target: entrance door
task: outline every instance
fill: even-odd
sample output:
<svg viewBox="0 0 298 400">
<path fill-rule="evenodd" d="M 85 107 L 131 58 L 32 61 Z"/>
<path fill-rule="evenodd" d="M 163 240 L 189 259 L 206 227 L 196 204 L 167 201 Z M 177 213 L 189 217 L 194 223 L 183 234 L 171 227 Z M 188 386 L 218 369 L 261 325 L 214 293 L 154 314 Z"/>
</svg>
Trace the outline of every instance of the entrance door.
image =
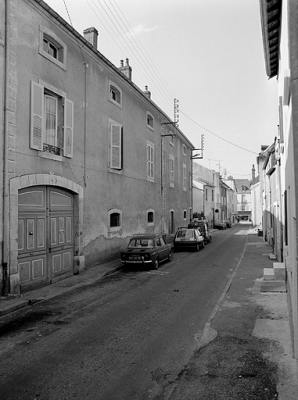
<svg viewBox="0 0 298 400">
<path fill-rule="evenodd" d="M 35 287 L 47 284 L 73 273 L 73 196 L 71 193 L 59 188 L 42 186 L 36 186 L 19 190 L 18 201 L 18 262 L 20 277 L 20 283 L 22 291 L 30 290 Z"/>
</svg>

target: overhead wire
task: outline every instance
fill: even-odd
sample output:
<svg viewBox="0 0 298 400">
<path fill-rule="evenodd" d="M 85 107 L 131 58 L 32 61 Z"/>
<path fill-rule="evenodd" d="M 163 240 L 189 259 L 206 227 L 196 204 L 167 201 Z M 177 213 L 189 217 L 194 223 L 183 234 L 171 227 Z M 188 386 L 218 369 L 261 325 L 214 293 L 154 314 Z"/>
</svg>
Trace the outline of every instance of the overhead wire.
<svg viewBox="0 0 298 400">
<path fill-rule="evenodd" d="M 107 4 L 106 0 L 103 1 L 106 7 L 106 9 L 100 0 L 91 0 L 98 12 L 90 5 L 90 0 L 85 1 L 99 20 L 112 39 L 120 50 L 123 51 L 122 44 L 132 53 L 135 58 L 135 60 L 140 66 L 139 75 L 144 78 L 142 72 L 145 73 L 145 78 L 151 81 L 152 86 L 156 87 L 162 98 L 166 101 L 167 109 L 171 109 L 173 112 L 173 104 L 174 96 L 171 89 L 167 84 L 162 77 L 148 54 L 139 39 L 131 34 L 134 30 L 129 23 L 115 0 L 109 2 L 111 7 Z M 193 129 L 189 121 L 214 136 L 240 149 L 256 155 L 258 154 L 221 137 L 203 126 L 190 117 L 179 107 L 180 114 L 184 115 L 185 118 L 179 121 L 183 123 L 187 129 L 186 136 L 190 138 L 190 140 L 195 142 L 195 146 L 201 138 L 196 134 L 192 133 Z M 159 86 L 154 83 L 153 76 L 159 82 Z M 102 21 L 100 16 L 104 19 L 105 23 L 109 26 L 110 31 Z M 66 8 L 69 19 L 71 21 L 69 13 L 66 6 L 65 0 L 63 0 Z M 101 12 L 97 4 L 99 4 L 104 13 Z M 144 63 L 139 62 L 140 58 Z M 159 90 L 161 86 L 164 90 Z M 114 35 L 111 35 L 111 29 Z"/>
</svg>

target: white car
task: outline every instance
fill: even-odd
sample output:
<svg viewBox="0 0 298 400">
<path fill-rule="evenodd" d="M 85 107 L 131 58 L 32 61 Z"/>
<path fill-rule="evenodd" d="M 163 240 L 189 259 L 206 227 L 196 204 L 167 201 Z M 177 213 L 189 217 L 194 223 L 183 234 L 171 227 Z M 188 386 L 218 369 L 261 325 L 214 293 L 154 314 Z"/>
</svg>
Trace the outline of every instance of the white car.
<svg viewBox="0 0 298 400">
<path fill-rule="evenodd" d="M 175 235 L 173 243 L 175 252 L 177 250 L 178 250 L 182 248 L 190 248 L 194 249 L 198 251 L 199 250 L 205 246 L 205 241 L 204 237 L 199 229 L 200 228 L 195 228 L 179 227 Z"/>
</svg>

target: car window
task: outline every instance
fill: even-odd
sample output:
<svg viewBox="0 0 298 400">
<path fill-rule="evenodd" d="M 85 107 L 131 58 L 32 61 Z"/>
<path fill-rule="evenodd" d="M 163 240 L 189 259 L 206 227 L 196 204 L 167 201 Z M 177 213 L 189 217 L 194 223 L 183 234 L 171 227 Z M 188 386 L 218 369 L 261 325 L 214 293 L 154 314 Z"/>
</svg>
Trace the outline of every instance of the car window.
<svg viewBox="0 0 298 400">
<path fill-rule="evenodd" d="M 189 230 L 185 231 L 185 239 L 189 238 L 193 238 L 195 230 Z"/>
<path fill-rule="evenodd" d="M 157 239 L 156 240 L 156 246 L 161 246 L 161 243 L 159 238 Z"/>
<path fill-rule="evenodd" d="M 161 246 L 165 246 L 165 242 L 163 238 L 160 238 Z"/>
<path fill-rule="evenodd" d="M 151 248 L 154 246 L 153 241 L 152 239 L 131 239 L 128 246 L 130 248 Z"/>
</svg>

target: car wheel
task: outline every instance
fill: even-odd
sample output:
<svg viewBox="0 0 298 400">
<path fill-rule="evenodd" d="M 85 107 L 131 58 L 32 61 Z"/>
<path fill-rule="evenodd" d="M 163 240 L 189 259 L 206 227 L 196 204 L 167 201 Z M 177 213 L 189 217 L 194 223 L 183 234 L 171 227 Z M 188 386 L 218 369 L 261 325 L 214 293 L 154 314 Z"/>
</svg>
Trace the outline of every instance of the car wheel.
<svg viewBox="0 0 298 400">
<path fill-rule="evenodd" d="M 154 261 L 153 265 L 153 269 L 157 270 L 159 267 L 159 261 L 157 257 Z"/>
<path fill-rule="evenodd" d="M 201 245 L 202 250 L 205 246 L 205 242 L 203 241 Z"/>
<path fill-rule="evenodd" d="M 201 250 L 200 249 L 200 245 L 201 244 L 197 243 L 196 248 L 197 251 Z"/>
<path fill-rule="evenodd" d="M 172 259 L 172 250 L 170 250 L 170 252 L 168 256 L 168 261 L 170 262 Z"/>
<path fill-rule="evenodd" d="M 209 242 L 210 244 L 212 240 L 212 237 L 210 235 Z"/>
</svg>

